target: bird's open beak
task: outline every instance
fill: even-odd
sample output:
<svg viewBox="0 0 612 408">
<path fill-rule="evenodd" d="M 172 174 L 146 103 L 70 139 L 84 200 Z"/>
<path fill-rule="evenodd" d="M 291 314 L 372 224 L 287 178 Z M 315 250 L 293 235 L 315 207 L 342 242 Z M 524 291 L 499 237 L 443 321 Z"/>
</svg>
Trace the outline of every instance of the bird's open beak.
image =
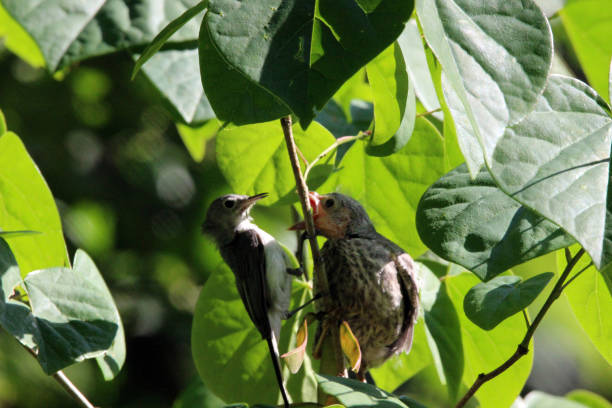
<svg viewBox="0 0 612 408">
<path fill-rule="evenodd" d="M 309 201 L 313 212 L 313 217 L 315 221 L 319 215 L 321 211 L 320 202 L 320 196 L 317 192 L 311 191 L 308 196 Z M 304 221 L 300 221 L 289 228 L 289 230 L 304 230 L 306 229 Z"/>
<path fill-rule="evenodd" d="M 240 203 L 240 211 L 243 212 L 247 210 L 252 207 L 255 203 L 261 199 L 265 198 L 270 194 L 266 193 L 261 193 L 249 197 Z"/>
</svg>

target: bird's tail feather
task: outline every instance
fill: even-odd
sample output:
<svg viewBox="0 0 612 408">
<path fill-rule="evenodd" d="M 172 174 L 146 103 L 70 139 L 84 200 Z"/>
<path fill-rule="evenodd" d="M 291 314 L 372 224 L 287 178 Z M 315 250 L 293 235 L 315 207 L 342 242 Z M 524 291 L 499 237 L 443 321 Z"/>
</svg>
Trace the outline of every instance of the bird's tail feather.
<svg viewBox="0 0 612 408">
<path fill-rule="evenodd" d="M 279 357 L 279 353 L 277 344 L 276 337 L 272 330 L 272 334 L 267 340 L 274 369 L 277 379 L 279 387 L 284 403 L 284 408 L 289 408 L 290 404 L 287 391 L 284 385 Z"/>
</svg>

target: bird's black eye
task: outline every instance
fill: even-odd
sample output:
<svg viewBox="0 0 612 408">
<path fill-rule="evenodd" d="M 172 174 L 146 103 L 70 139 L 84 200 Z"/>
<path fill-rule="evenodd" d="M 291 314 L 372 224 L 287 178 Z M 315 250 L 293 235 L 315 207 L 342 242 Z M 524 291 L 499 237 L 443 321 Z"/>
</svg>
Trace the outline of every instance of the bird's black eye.
<svg viewBox="0 0 612 408">
<path fill-rule="evenodd" d="M 330 208 L 333 207 L 334 203 L 335 203 L 334 199 L 330 198 L 326 200 L 325 199 L 324 205 L 326 208 Z"/>
<path fill-rule="evenodd" d="M 231 208 L 234 207 L 235 203 L 235 201 L 230 199 L 224 202 L 224 206 L 227 208 Z"/>
</svg>

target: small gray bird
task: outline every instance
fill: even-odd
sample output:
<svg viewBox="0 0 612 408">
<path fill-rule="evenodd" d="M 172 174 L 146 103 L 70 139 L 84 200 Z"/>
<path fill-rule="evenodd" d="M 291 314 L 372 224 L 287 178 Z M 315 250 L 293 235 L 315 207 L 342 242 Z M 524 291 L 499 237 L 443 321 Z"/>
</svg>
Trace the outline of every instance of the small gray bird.
<svg viewBox="0 0 612 408">
<path fill-rule="evenodd" d="M 291 274 L 295 274 L 290 257 L 286 251 L 272 236 L 253 223 L 249 211 L 257 201 L 266 197 L 267 193 L 251 196 L 232 194 L 222 196 L 213 201 L 208 210 L 206 218 L 202 226 L 203 232 L 210 235 L 215 241 L 222 257 L 234 273 L 238 291 L 250 318 L 265 340 L 267 341 L 285 408 L 289 407 L 289 399 L 283 381 L 279 360 L 278 343 L 282 321 L 287 315 L 291 294 Z"/>
<path fill-rule="evenodd" d="M 414 262 L 406 252 L 394 243 L 377 233 L 369 217 L 359 202 L 343 194 L 335 193 L 323 195 L 311 191 L 309 198 L 313 208 L 313 216 L 317 233 L 328 238 L 321 251 L 322 263 L 328 279 L 329 295 L 327 303 L 321 303 L 320 307 L 332 307 L 332 310 L 322 310 L 334 321 L 346 320 L 359 343 L 362 355 L 361 366 L 356 376 L 363 381 L 368 369 L 380 365 L 390 357 L 402 351 L 409 352 L 412 344 L 414 326 L 418 315 L 419 299 Z M 300 229 L 304 224 L 298 223 L 292 229 Z M 315 286 L 315 293 L 322 291 Z"/>
</svg>

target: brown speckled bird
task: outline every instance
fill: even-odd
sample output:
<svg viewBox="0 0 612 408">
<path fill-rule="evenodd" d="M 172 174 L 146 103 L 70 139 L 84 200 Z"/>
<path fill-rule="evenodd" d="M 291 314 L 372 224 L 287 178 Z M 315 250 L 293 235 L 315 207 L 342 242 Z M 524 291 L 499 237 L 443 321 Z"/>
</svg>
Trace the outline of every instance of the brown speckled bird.
<svg viewBox="0 0 612 408">
<path fill-rule="evenodd" d="M 419 301 L 414 262 L 406 252 L 394 243 L 377 233 L 369 217 L 359 202 L 345 195 L 337 193 L 321 195 L 311 191 L 309 198 L 312 205 L 315 225 L 318 233 L 328 238 L 321 251 L 322 260 L 328 279 L 330 295 L 327 302 L 320 302 L 321 307 L 329 307 L 331 301 L 331 310 L 325 310 L 327 317 L 337 322 L 346 319 L 359 342 L 362 355 L 361 366 L 356 376 L 363 380 L 368 369 L 379 365 L 395 354 L 410 351 L 419 305 Z"/>
</svg>

